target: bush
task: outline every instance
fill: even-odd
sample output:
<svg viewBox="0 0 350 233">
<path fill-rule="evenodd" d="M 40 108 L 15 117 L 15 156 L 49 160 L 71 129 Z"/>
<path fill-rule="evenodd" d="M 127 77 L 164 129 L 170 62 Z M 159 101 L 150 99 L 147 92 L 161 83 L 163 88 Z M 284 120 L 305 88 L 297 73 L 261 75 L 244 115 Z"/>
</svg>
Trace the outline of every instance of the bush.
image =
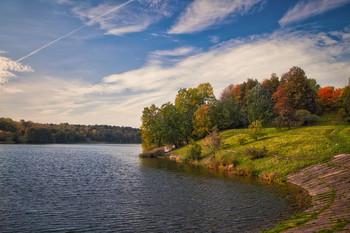
<svg viewBox="0 0 350 233">
<path fill-rule="evenodd" d="M 244 134 L 238 134 L 235 136 L 237 141 L 240 145 L 244 145 L 247 141 L 247 136 Z"/>
<path fill-rule="evenodd" d="M 195 141 L 191 140 L 189 145 L 188 146 L 186 153 L 186 157 L 189 159 L 193 160 L 197 160 L 201 158 L 202 147 L 197 143 Z"/>
<path fill-rule="evenodd" d="M 299 126 L 309 125 L 315 123 L 319 118 L 318 116 L 310 113 L 309 111 L 305 110 L 297 110 L 295 113 L 295 115 L 296 125 Z"/>
<path fill-rule="evenodd" d="M 266 147 L 264 146 L 263 148 L 249 147 L 245 149 L 244 154 L 246 156 L 253 160 L 254 159 L 256 159 L 266 157 L 268 152 L 267 151 Z"/>
<path fill-rule="evenodd" d="M 234 154 L 232 153 L 223 153 L 220 157 L 220 159 L 218 160 L 220 160 L 222 165 L 225 166 L 233 164 L 234 166 L 238 165 L 238 161 Z"/>
</svg>

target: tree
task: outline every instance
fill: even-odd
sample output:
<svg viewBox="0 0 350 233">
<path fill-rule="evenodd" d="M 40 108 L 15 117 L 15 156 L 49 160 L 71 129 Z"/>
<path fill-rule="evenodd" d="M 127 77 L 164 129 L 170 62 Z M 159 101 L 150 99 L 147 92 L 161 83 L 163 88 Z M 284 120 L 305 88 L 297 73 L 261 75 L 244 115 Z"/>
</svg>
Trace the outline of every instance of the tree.
<svg viewBox="0 0 350 233">
<path fill-rule="evenodd" d="M 162 105 L 162 106 L 159 112 L 160 116 L 159 118 L 161 122 L 160 121 L 161 128 L 160 126 L 162 141 L 165 145 L 174 145 L 176 149 L 177 148 L 182 145 L 183 145 L 186 138 L 185 136 L 183 127 L 184 123 L 184 119 L 183 115 L 172 103 L 168 102 L 168 103 Z"/>
<path fill-rule="evenodd" d="M 317 83 L 316 79 L 310 78 L 308 80 L 310 84 L 311 88 L 317 92 L 319 91 L 320 87 L 321 86 Z"/>
<path fill-rule="evenodd" d="M 272 98 L 275 102 L 274 109 L 277 113 L 279 116 L 275 119 L 275 123 L 278 128 L 285 126 L 286 126 L 290 129 L 291 126 L 293 121 L 294 117 L 295 110 L 293 108 L 290 104 L 289 100 L 286 95 L 286 88 L 282 86 L 281 85 L 273 95 Z"/>
<path fill-rule="evenodd" d="M 192 138 L 195 127 L 195 112 L 204 104 L 208 104 L 216 100 L 214 94 L 213 89 L 210 83 L 203 83 L 194 88 L 185 89 L 180 89 L 175 99 L 175 106 L 184 117 L 183 128 L 184 133 L 187 142 Z"/>
<path fill-rule="evenodd" d="M 144 151 L 148 151 L 157 147 L 163 146 L 162 145 L 161 130 L 159 116 L 159 110 L 154 104 L 149 107 L 144 108 L 141 120 L 142 120 L 141 131 L 141 135 L 143 142 L 142 141 L 142 146 Z"/>
<path fill-rule="evenodd" d="M 220 105 L 222 109 L 221 114 L 218 114 L 217 117 L 216 121 L 219 122 L 215 125 L 217 125 L 219 129 L 236 128 L 240 126 L 244 126 L 246 123 L 246 115 L 242 107 L 237 100 L 234 95 L 234 93 L 230 93 L 225 100 L 221 101 Z"/>
<path fill-rule="evenodd" d="M 26 131 L 25 138 L 25 142 L 28 143 L 52 143 L 54 142 L 53 137 L 51 131 L 47 128 L 42 127 L 40 128 L 31 128 Z"/>
<path fill-rule="evenodd" d="M 272 73 L 270 79 L 266 79 L 262 82 L 262 86 L 271 93 L 269 94 L 272 95 L 277 91 L 277 90 L 280 84 L 280 81 L 278 76 L 274 73 Z"/>
<path fill-rule="evenodd" d="M 18 124 L 16 122 L 9 118 L 0 118 L 0 130 L 2 130 L 8 132 L 13 132 L 11 133 L 17 132 L 18 126 Z"/>
<path fill-rule="evenodd" d="M 229 96 L 229 95 L 233 94 L 233 90 L 235 87 L 235 85 L 234 84 L 230 84 L 230 85 L 223 89 L 223 90 L 220 96 L 220 101 L 225 101 Z"/>
<path fill-rule="evenodd" d="M 261 84 L 257 84 L 255 87 L 248 92 L 247 101 L 247 106 L 249 123 L 258 120 L 262 121 L 263 124 L 269 123 L 273 116 L 273 106 L 274 104 L 271 98 L 270 94 Z"/>
<path fill-rule="evenodd" d="M 328 111 L 335 110 L 338 106 L 338 102 L 341 95 L 341 90 L 337 88 L 336 90 L 334 87 L 328 86 L 329 87 L 320 88 L 318 91 L 319 102 L 321 107 L 323 111 Z"/>
<path fill-rule="evenodd" d="M 349 116 L 350 114 L 350 85 L 343 88 L 340 99 L 341 105 Z"/>
<path fill-rule="evenodd" d="M 258 140 L 258 137 L 260 137 L 264 135 L 262 124 L 262 121 L 258 120 L 257 120 L 255 121 L 254 121 L 249 125 L 248 130 L 248 135 L 253 139 Z"/>
<path fill-rule="evenodd" d="M 239 85 L 236 85 L 233 90 L 233 92 L 236 98 L 241 105 L 246 105 L 247 100 L 247 96 L 248 92 L 258 84 L 258 82 L 257 80 L 249 79 L 247 81 Z"/>
<path fill-rule="evenodd" d="M 294 111 L 302 109 L 310 111 L 312 113 L 316 113 L 318 109 L 317 108 L 317 104 L 316 100 L 317 94 L 315 90 L 311 86 L 304 72 L 301 68 L 293 66 L 288 73 L 283 74 L 281 80 L 281 84 L 285 89 L 284 93 L 289 105 Z"/>
<path fill-rule="evenodd" d="M 195 112 L 195 128 L 193 132 L 193 134 L 198 136 L 201 137 L 207 134 L 212 130 L 213 126 L 213 120 L 212 118 L 214 114 L 218 114 L 213 112 L 213 107 L 207 104 L 202 104 L 199 109 Z"/>
<path fill-rule="evenodd" d="M 204 146 L 205 147 L 210 150 L 210 151 L 213 155 L 214 159 L 217 151 L 221 149 L 222 145 L 222 138 L 221 136 L 215 128 L 204 140 L 203 144 Z"/>
</svg>

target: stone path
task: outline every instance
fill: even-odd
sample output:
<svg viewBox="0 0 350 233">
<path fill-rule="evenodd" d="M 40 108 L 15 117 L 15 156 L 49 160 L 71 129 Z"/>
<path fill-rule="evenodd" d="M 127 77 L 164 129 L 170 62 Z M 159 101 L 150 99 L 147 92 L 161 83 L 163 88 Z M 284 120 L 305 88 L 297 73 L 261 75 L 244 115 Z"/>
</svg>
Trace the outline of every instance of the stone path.
<svg viewBox="0 0 350 233">
<path fill-rule="evenodd" d="M 300 232 L 304 233 L 311 232 L 350 232 L 350 154 L 341 154 L 334 157 L 330 162 L 322 164 L 317 164 L 303 169 L 299 172 L 295 174 L 292 174 L 287 177 L 288 181 L 299 186 L 308 191 L 308 192 L 311 197 L 311 204 L 309 208 L 305 210 L 302 214 L 298 215 L 293 219 L 287 221 L 287 225 L 294 227 L 284 232 Z"/>
</svg>

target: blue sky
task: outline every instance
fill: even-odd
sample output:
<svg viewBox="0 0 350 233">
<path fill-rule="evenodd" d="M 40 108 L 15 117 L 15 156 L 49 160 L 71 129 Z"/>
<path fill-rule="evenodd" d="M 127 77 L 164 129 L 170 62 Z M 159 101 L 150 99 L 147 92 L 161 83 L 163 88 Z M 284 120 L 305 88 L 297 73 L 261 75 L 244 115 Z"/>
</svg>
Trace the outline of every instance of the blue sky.
<svg viewBox="0 0 350 233">
<path fill-rule="evenodd" d="M 350 0 L 198 0 L 98 0 L 0 0 L 0 117 L 10 117 L 16 120 L 24 119 L 42 123 L 103 124 L 139 127 L 143 108 L 154 104 L 158 106 L 174 99 L 178 89 L 194 87 L 203 82 L 211 82 L 217 97 L 227 85 L 241 83 L 248 78 L 263 80 L 275 72 L 279 77 L 293 66 L 302 67 L 309 78 L 315 78 L 321 86 L 343 87 L 348 84 L 350 73 Z"/>
</svg>

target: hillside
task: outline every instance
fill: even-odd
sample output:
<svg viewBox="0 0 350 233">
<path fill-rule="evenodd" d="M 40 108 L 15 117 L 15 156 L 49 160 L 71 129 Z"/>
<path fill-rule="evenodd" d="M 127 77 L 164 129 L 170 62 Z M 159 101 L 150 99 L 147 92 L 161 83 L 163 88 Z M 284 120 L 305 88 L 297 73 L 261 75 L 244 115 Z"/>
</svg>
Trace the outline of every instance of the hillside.
<svg viewBox="0 0 350 233">
<path fill-rule="evenodd" d="M 350 153 L 350 125 L 340 125 L 333 122 L 329 121 L 330 116 L 324 116 L 318 125 L 312 126 L 293 128 L 289 130 L 285 129 L 267 128 L 263 129 L 265 135 L 255 140 L 245 136 L 246 142 L 242 144 L 238 143 L 240 137 L 247 134 L 247 129 L 233 129 L 220 132 L 223 140 L 223 146 L 216 154 L 215 159 L 212 153 L 203 146 L 203 140 L 197 141 L 202 147 L 202 157 L 197 161 L 189 161 L 195 164 L 204 165 L 212 168 L 225 169 L 237 174 L 246 175 L 254 175 L 259 176 L 265 179 L 277 179 L 277 181 L 283 181 L 286 175 L 301 169 L 307 166 L 321 162 L 327 162 L 335 155 L 343 153 Z M 262 158 L 252 159 L 246 152 L 247 148 L 259 150 L 265 147 L 266 149 Z M 172 155 L 176 155 L 178 160 L 186 160 L 187 147 L 182 148 L 171 152 Z"/>
</svg>

